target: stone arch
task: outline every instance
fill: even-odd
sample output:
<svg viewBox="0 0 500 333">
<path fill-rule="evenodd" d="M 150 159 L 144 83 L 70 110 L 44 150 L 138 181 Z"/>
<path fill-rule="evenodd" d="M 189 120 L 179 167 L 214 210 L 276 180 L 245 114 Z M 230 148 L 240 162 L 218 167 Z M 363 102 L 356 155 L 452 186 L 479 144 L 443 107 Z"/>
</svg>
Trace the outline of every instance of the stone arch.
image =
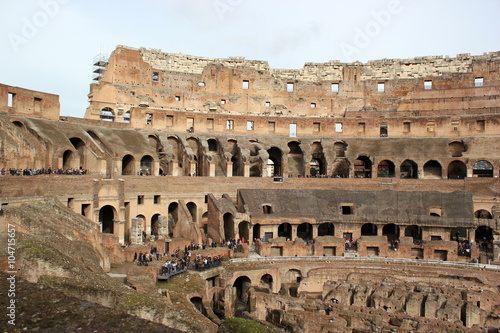
<svg viewBox="0 0 500 333">
<path fill-rule="evenodd" d="M 207 140 L 208 146 L 208 150 L 211 151 L 217 152 L 219 149 L 219 145 L 217 140 L 213 138 Z"/>
<path fill-rule="evenodd" d="M 475 240 L 479 247 L 481 251 L 486 252 L 490 252 L 492 251 L 493 241 L 493 230 L 491 227 L 483 225 L 484 226 L 479 226 L 475 231 Z"/>
<path fill-rule="evenodd" d="M 99 222 L 101 226 L 101 231 L 104 233 L 109 233 L 113 234 L 114 232 L 114 222 L 116 214 L 116 211 L 114 207 L 110 205 L 106 205 L 102 207 L 101 207 L 99 211 Z"/>
<path fill-rule="evenodd" d="M 205 235 L 208 235 L 208 212 L 204 212 L 202 215 L 202 224 L 203 230 Z"/>
<path fill-rule="evenodd" d="M 410 225 L 405 228 L 405 237 L 412 237 L 414 242 L 417 241 L 421 241 L 422 239 L 422 229 L 420 226 L 416 225 Z"/>
<path fill-rule="evenodd" d="M 146 219 L 144 215 L 140 214 L 139 214 L 135 216 L 137 217 L 136 218 L 141 220 L 141 230 L 143 234 L 144 237 L 146 233 Z"/>
<path fill-rule="evenodd" d="M 335 157 L 345 157 L 345 151 L 347 150 L 347 146 L 348 146 L 346 142 L 342 140 L 338 140 L 340 141 L 336 141 L 334 144 Z"/>
<path fill-rule="evenodd" d="M 289 269 L 284 275 L 282 279 L 282 282 L 285 283 L 300 283 L 303 277 L 301 271 L 298 269 Z"/>
<path fill-rule="evenodd" d="M 305 240 L 312 240 L 313 238 L 313 229 L 311 224 L 306 222 L 305 223 L 301 223 L 297 228 L 297 237 L 301 238 Z"/>
<path fill-rule="evenodd" d="M 249 311 L 249 307 L 250 293 L 249 293 L 251 286 L 251 279 L 246 276 L 240 276 L 234 281 L 233 286 L 235 290 L 236 297 L 235 306 L 235 316 L 244 311 Z"/>
<path fill-rule="evenodd" d="M 377 177 L 381 178 L 384 177 L 392 178 L 395 177 L 395 166 L 393 162 L 389 160 L 383 160 L 378 164 L 377 171 Z"/>
<path fill-rule="evenodd" d="M 438 161 L 434 160 L 430 160 L 424 164 L 423 169 L 423 178 L 426 179 L 441 179 L 442 177 L 442 169 L 441 165 Z"/>
<path fill-rule="evenodd" d="M 383 226 L 382 231 L 382 235 L 387 237 L 388 241 L 390 242 L 394 240 L 398 240 L 400 236 L 400 231 L 399 226 L 393 223 L 389 224 L 387 224 Z"/>
<path fill-rule="evenodd" d="M 492 214 L 487 210 L 484 209 L 480 209 L 474 212 L 474 216 L 475 218 L 488 219 L 492 219 Z"/>
<path fill-rule="evenodd" d="M 457 160 L 451 162 L 448 166 L 448 179 L 464 179 L 467 175 L 467 167 L 464 162 Z"/>
<path fill-rule="evenodd" d="M 461 140 L 454 140 L 448 144 L 448 149 L 451 154 L 452 157 L 461 157 L 466 150 L 466 147 L 463 141 Z"/>
<path fill-rule="evenodd" d="M 123 122 L 126 123 L 130 123 L 131 119 L 131 112 L 132 111 L 128 110 L 124 113 L 123 120 Z"/>
<path fill-rule="evenodd" d="M 417 163 L 416 163 L 412 160 L 406 159 L 408 160 L 403 161 L 403 162 L 400 167 L 400 178 L 405 179 L 418 179 L 418 168 Z"/>
<path fill-rule="evenodd" d="M 140 171 L 139 171 L 141 175 L 154 175 L 154 161 L 153 157 L 149 155 L 146 155 L 142 157 L 140 163 Z"/>
<path fill-rule="evenodd" d="M 293 240 L 292 239 L 292 227 L 290 223 L 283 223 L 279 225 L 278 230 L 278 237 L 284 237 L 287 239 Z"/>
<path fill-rule="evenodd" d="M 202 298 L 198 296 L 197 296 L 189 298 L 191 303 L 192 303 L 196 310 L 197 310 L 202 314 L 205 316 L 207 316 L 207 312 L 205 307 L 204 307 Z"/>
<path fill-rule="evenodd" d="M 318 236 L 334 236 L 335 234 L 335 229 L 333 223 L 329 222 L 325 222 L 327 223 L 323 223 L 318 226 Z"/>
<path fill-rule="evenodd" d="M 283 172 L 282 165 L 282 152 L 279 148 L 275 147 L 272 147 L 267 151 L 269 155 L 269 160 L 272 161 L 273 169 L 270 173 L 268 169 L 268 176 L 272 177 L 275 176 L 282 176 L 282 170 Z"/>
<path fill-rule="evenodd" d="M 238 224 L 238 230 L 239 238 L 241 239 L 245 239 L 245 241 L 247 241 L 249 240 L 249 236 L 250 224 L 248 221 L 243 221 Z"/>
<path fill-rule="evenodd" d="M 101 109 L 100 114 L 100 120 L 102 121 L 106 121 L 113 122 L 115 119 L 115 113 L 113 109 L 109 107 L 105 107 Z"/>
<path fill-rule="evenodd" d="M 68 149 L 69 150 L 65 150 L 63 154 L 63 160 L 62 167 L 63 171 L 70 169 L 75 168 L 75 163 L 78 162 L 73 151 Z"/>
<path fill-rule="evenodd" d="M 22 130 L 26 130 L 26 128 L 23 122 L 22 122 L 18 120 L 14 120 L 13 119 L 12 124 L 15 126 L 21 129 Z"/>
<path fill-rule="evenodd" d="M 226 241 L 235 237 L 234 232 L 234 218 L 233 214 L 228 212 L 223 215 L 224 234 L 224 238 Z"/>
<path fill-rule="evenodd" d="M 130 154 L 126 154 L 122 159 L 122 175 L 135 175 L 135 157 L 132 155 Z"/>
<path fill-rule="evenodd" d="M 305 176 L 304 161 L 303 152 L 300 146 L 300 142 L 295 140 L 288 142 L 289 153 L 288 151 L 287 161 L 288 175 L 292 177 Z"/>
<path fill-rule="evenodd" d="M 273 276 L 267 273 L 263 275 L 262 276 L 260 279 L 259 288 L 264 289 L 266 289 L 268 293 L 272 292 L 273 288 Z"/>
<path fill-rule="evenodd" d="M 365 223 L 367 224 L 363 224 L 361 228 L 361 236 L 376 236 L 378 231 L 378 229 L 376 225 L 372 223 Z"/>
<path fill-rule="evenodd" d="M 197 177 L 198 176 L 202 176 L 206 175 L 206 173 L 204 167 L 203 168 L 204 162 L 204 156 L 202 146 L 198 138 L 192 136 L 186 139 L 194 155 L 193 158 L 195 165 L 194 171 Z"/>
<path fill-rule="evenodd" d="M 154 214 L 151 218 L 151 235 L 158 236 L 159 234 L 159 218 L 160 214 Z"/>
<path fill-rule="evenodd" d="M 69 139 L 76 151 L 79 157 L 79 166 L 84 167 L 86 167 L 85 152 L 86 145 L 84 141 L 80 138 L 76 137 L 73 137 Z"/>
<path fill-rule="evenodd" d="M 489 162 L 485 160 L 480 160 L 473 164 L 473 176 L 476 177 L 493 177 L 494 173 L 494 169 L 492 164 Z"/>
<path fill-rule="evenodd" d="M 370 159 L 366 156 L 360 156 L 355 160 L 354 167 L 354 176 L 357 178 L 372 178 L 372 163 Z"/>
<path fill-rule="evenodd" d="M 168 209 L 168 229 L 169 237 L 173 237 L 174 235 L 173 231 L 178 221 L 179 205 L 177 202 L 173 202 L 169 204 Z"/>
<path fill-rule="evenodd" d="M 193 222 L 197 222 L 197 205 L 193 202 L 188 202 L 186 205 L 186 207 L 188 210 L 191 216 Z"/>
<path fill-rule="evenodd" d="M 321 142 L 314 142 L 311 146 L 312 153 L 312 157 L 310 166 L 311 170 L 310 171 L 311 176 L 319 175 L 326 175 L 327 173 L 327 165 L 323 150 L 323 148 Z M 314 175 L 312 173 L 313 167 L 313 163 L 315 163 L 314 167 L 315 171 Z"/>
<path fill-rule="evenodd" d="M 241 150 L 236 139 L 229 139 L 227 142 L 227 150 L 230 154 L 231 156 L 230 160 L 232 164 L 232 167 L 231 174 L 233 177 L 240 176 L 244 176 L 244 167 L 243 158 L 241 152 Z"/>
<path fill-rule="evenodd" d="M 253 237 L 254 240 L 258 240 L 261 239 L 261 228 L 260 224 L 255 224 L 253 227 L 252 233 Z"/>
</svg>

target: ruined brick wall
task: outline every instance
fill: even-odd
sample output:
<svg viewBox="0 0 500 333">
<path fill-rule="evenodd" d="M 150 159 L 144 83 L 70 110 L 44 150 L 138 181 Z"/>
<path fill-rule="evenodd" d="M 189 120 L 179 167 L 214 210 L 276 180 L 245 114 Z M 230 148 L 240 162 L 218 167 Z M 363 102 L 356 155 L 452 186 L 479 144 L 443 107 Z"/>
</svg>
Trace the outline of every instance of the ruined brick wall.
<svg viewBox="0 0 500 333">
<path fill-rule="evenodd" d="M 60 109 L 59 96 L 54 94 L 47 93 L 11 86 L 0 84 L 0 111 L 8 113 L 53 120 L 58 120 Z"/>
</svg>

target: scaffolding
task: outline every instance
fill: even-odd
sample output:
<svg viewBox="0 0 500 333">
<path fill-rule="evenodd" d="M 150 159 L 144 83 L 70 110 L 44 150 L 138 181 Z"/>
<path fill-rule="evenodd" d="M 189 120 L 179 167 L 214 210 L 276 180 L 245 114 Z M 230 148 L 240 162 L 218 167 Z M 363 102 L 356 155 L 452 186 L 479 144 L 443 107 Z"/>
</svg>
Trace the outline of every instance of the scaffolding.
<svg viewBox="0 0 500 333">
<path fill-rule="evenodd" d="M 103 74 L 106 70 L 106 68 L 108 64 L 109 55 L 101 53 L 94 57 L 93 66 L 93 79 L 94 83 L 99 83 L 100 79 L 101 79 Z"/>
</svg>

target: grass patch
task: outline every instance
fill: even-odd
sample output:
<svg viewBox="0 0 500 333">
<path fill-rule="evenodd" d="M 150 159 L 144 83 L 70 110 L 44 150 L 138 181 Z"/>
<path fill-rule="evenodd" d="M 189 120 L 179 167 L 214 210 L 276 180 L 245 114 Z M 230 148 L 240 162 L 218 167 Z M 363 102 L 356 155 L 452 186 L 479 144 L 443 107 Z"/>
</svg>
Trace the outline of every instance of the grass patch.
<svg viewBox="0 0 500 333">
<path fill-rule="evenodd" d="M 240 318 L 232 318 L 225 320 L 222 326 L 227 332 L 236 333 L 277 333 L 278 331 L 254 321 L 246 319 Z"/>
</svg>

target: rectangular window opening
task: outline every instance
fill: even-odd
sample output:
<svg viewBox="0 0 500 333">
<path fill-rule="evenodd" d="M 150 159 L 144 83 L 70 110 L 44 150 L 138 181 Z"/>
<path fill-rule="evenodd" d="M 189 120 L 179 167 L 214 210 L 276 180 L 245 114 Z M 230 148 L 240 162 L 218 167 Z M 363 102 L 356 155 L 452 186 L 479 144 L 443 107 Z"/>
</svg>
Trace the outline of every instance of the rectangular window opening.
<svg viewBox="0 0 500 333">
<path fill-rule="evenodd" d="M 366 126 L 364 122 L 360 122 L 359 124 L 358 122 L 358 132 L 363 133 L 365 132 Z"/>
<path fill-rule="evenodd" d="M 233 130 L 234 128 L 234 120 L 227 120 L 226 123 L 226 129 L 229 130 Z"/>
<path fill-rule="evenodd" d="M 242 89 L 247 90 L 249 89 L 249 81 L 247 80 L 243 80 L 242 85 Z"/>
<path fill-rule="evenodd" d="M 212 118 L 208 118 L 207 121 L 207 129 L 214 129 L 214 119 Z"/>
<path fill-rule="evenodd" d="M 331 87 L 331 91 L 335 93 L 338 92 L 339 92 L 339 83 L 332 83 Z"/>
<path fill-rule="evenodd" d="M 180 101 L 181 99 L 181 97 L 179 96 L 175 96 L 175 101 Z"/>
<path fill-rule="evenodd" d="M 139 195 L 137 198 L 137 204 L 144 204 L 144 195 Z"/>
<path fill-rule="evenodd" d="M 459 123 L 460 125 L 459 121 L 452 121 L 451 124 L 451 131 L 455 132 L 459 131 Z"/>
<path fill-rule="evenodd" d="M 268 122 L 269 133 L 270 132 L 275 132 L 275 122 L 273 121 L 272 121 Z"/>
<path fill-rule="evenodd" d="M 385 83 L 381 82 L 380 81 L 377 85 L 377 88 L 378 92 L 384 92 L 385 90 Z"/>
<path fill-rule="evenodd" d="M 297 137 L 297 124 L 293 123 L 291 124 L 290 125 L 290 137 Z"/>
<path fill-rule="evenodd" d="M 380 124 L 380 137 L 388 137 L 388 125 L 386 124 Z"/>
<path fill-rule="evenodd" d="M 477 77 L 479 78 L 475 78 L 474 82 L 474 86 L 477 87 L 483 87 L 484 83 L 484 78 L 482 77 Z"/>
<path fill-rule="evenodd" d="M 435 130 L 435 123 L 434 121 L 430 121 L 428 122 L 427 123 L 427 132 L 434 132 Z"/>
<path fill-rule="evenodd" d="M 431 90 L 432 88 L 432 81 L 428 80 L 424 81 L 424 89 L 427 90 Z"/>
<path fill-rule="evenodd" d="M 186 118 L 186 128 L 187 132 L 192 133 L 194 132 L 194 118 L 192 118 L 188 117 L 190 118 Z"/>
<path fill-rule="evenodd" d="M 254 129 L 254 122 L 252 121 L 247 121 L 247 130 L 249 131 L 253 131 Z"/>
<path fill-rule="evenodd" d="M 351 205 L 343 205 L 341 206 L 342 214 L 343 215 L 352 215 L 353 213 L 353 206 Z"/>
<path fill-rule="evenodd" d="M 485 120 L 477 120 L 476 122 L 478 132 L 479 131 L 484 131 L 485 129 Z"/>
<path fill-rule="evenodd" d="M 409 122 L 404 122 L 403 125 L 403 131 L 409 133 L 407 132 L 411 132 L 411 123 Z"/>
<path fill-rule="evenodd" d="M 172 115 L 167 115 L 166 118 L 166 126 L 168 127 L 172 127 L 173 125 L 173 120 L 174 116 Z"/>
<path fill-rule="evenodd" d="M 222 105 L 226 104 L 226 100 L 224 99 L 222 99 L 220 103 Z"/>
<path fill-rule="evenodd" d="M 271 103 L 269 102 L 265 102 L 265 106 L 268 107 L 272 106 L 271 105 Z"/>
<path fill-rule="evenodd" d="M 152 75 L 152 81 L 154 82 L 158 82 L 159 80 L 159 72 L 153 72 Z"/>
<path fill-rule="evenodd" d="M 8 99 L 7 106 L 9 107 L 13 107 L 14 101 L 15 93 L 8 93 Z"/>
<path fill-rule="evenodd" d="M 316 103 L 311 103 L 310 106 L 312 108 L 316 108 Z"/>
<path fill-rule="evenodd" d="M 153 202 L 155 204 L 160 204 L 161 202 L 161 196 L 159 195 L 154 195 Z"/>
<path fill-rule="evenodd" d="M 146 124 L 148 125 L 152 125 L 153 121 L 153 114 L 146 114 Z"/>
<path fill-rule="evenodd" d="M 320 131 L 320 123 L 318 122 L 314 122 L 313 125 L 313 132 L 315 133 L 319 133 Z"/>
<path fill-rule="evenodd" d="M 294 83 L 292 82 L 288 82 L 287 85 L 287 92 L 293 92 L 294 90 Z"/>
<path fill-rule="evenodd" d="M 343 132 L 343 123 L 335 123 L 335 132 L 339 133 Z"/>
</svg>

